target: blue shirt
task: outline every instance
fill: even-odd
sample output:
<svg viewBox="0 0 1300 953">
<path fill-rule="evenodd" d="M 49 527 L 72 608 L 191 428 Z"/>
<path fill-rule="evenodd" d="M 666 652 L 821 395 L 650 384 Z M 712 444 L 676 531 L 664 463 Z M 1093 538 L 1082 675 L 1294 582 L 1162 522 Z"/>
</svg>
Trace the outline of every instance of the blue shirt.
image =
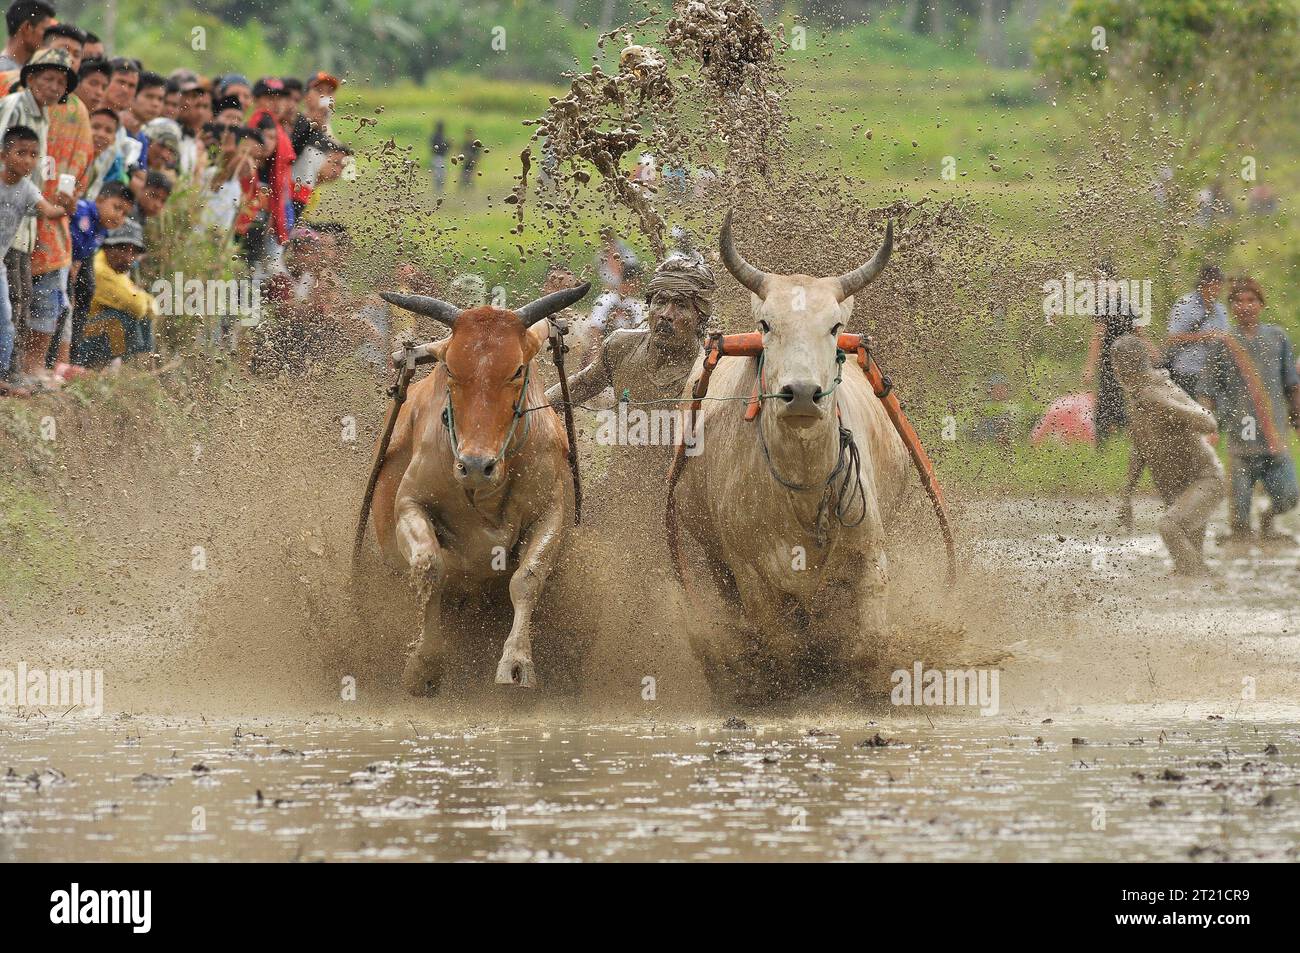
<svg viewBox="0 0 1300 953">
<path fill-rule="evenodd" d="M 1207 307 L 1199 291 L 1194 291 L 1179 299 L 1172 308 L 1167 330 L 1170 335 L 1193 334 L 1214 331 L 1228 332 L 1229 327 L 1227 312 L 1222 302 L 1215 301 L 1212 307 Z M 1174 345 L 1170 358 L 1170 369 L 1172 373 L 1193 376 L 1199 375 L 1205 366 L 1208 354 L 1208 344 L 1203 342 Z"/>
<path fill-rule="evenodd" d="M 1213 342 L 1200 383 L 1199 394 L 1213 400 L 1215 413 L 1228 438 L 1228 446 L 1234 455 L 1256 455 L 1270 453 L 1262 426 L 1254 418 L 1258 412 L 1271 413 L 1275 428 L 1285 447 L 1289 424 L 1289 405 L 1287 391 L 1300 385 L 1300 375 L 1297 371 L 1295 354 L 1288 336 L 1281 327 L 1271 324 L 1260 324 L 1255 335 L 1249 338 L 1237 330 L 1231 334 L 1241 345 L 1255 366 L 1270 407 L 1257 409 L 1250 397 L 1247 384 L 1231 355 L 1220 342 Z"/>
<path fill-rule="evenodd" d="M 93 201 L 83 199 L 78 201 L 70 223 L 70 231 L 72 247 L 72 256 L 74 260 L 83 262 L 92 257 L 100 247 L 107 233 L 101 224 L 97 204 Z"/>
</svg>

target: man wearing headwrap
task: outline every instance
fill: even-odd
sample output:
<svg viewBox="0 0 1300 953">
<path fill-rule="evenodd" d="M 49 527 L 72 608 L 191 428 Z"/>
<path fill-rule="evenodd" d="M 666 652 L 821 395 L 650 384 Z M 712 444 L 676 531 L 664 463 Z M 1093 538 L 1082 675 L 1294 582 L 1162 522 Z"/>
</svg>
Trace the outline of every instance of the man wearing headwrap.
<svg viewBox="0 0 1300 953">
<path fill-rule="evenodd" d="M 589 400 L 611 386 L 619 400 L 626 393 L 631 402 L 678 398 L 701 348 L 704 333 L 712 311 L 712 299 L 717 287 L 711 271 L 702 258 L 675 253 L 659 265 L 647 287 L 649 310 L 648 327 L 616 330 L 607 338 L 590 364 L 569 378 L 570 399 L 577 404 Z M 548 400 L 561 399 L 558 383 L 547 391 Z"/>
<path fill-rule="evenodd" d="M 694 438 L 681 432 L 682 408 L 678 399 L 701 350 L 701 344 L 712 310 L 712 300 L 716 287 L 712 273 L 702 259 L 672 255 L 659 266 L 648 286 L 649 326 L 614 331 L 597 348 L 591 363 L 569 378 L 570 400 L 582 405 L 612 386 L 615 402 L 612 409 L 598 410 L 594 438 L 597 445 L 617 445 L 612 454 L 597 454 L 597 467 L 605 466 L 598 486 L 584 498 L 584 522 L 588 513 L 594 526 L 607 518 L 617 521 L 623 538 L 641 529 L 649 546 L 656 530 L 637 522 L 637 516 L 650 520 L 656 507 L 634 507 L 635 515 L 629 513 L 628 503 L 651 500 L 660 490 L 675 441 Z M 547 390 L 547 398 L 554 403 L 562 399 L 558 382 Z"/>
<path fill-rule="evenodd" d="M 1132 494 L 1144 469 L 1149 469 L 1156 489 L 1168 507 L 1158 522 L 1158 530 L 1173 560 L 1175 573 L 1202 574 L 1207 570 L 1202 553 L 1205 523 L 1225 494 L 1224 467 L 1205 438 L 1218 430 L 1216 418 L 1170 379 L 1168 371 L 1152 368 L 1147 344 L 1135 335 L 1123 335 L 1111 344 L 1110 359 L 1115 376 L 1127 399 L 1132 445 L 1120 521 L 1132 527 Z"/>
</svg>

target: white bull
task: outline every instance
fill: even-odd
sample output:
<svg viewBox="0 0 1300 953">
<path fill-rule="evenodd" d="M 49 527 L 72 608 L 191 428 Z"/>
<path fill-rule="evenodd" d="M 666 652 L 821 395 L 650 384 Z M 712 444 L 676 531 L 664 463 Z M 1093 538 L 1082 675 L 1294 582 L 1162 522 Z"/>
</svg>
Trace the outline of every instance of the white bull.
<svg viewBox="0 0 1300 953">
<path fill-rule="evenodd" d="M 728 270 L 752 293 L 752 310 L 764 342 L 764 358 L 723 357 L 712 375 L 708 397 L 747 398 L 761 374 L 762 411 L 756 422 L 744 420 L 739 401 L 704 401 L 699 418 L 699 455 L 686 466 L 677 489 L 681 518 L 702 548 L 731 616 L 739 609 L 748 625 L 702 623 L 693 627 L 691 643 L 718 700 L 757 704 L 828 683 L 863 690 L 884 649 L 887 566 L 884 538 L 887 520 L 907 485 L 908 451 L 852 355 L 840 364 L 836 338 L 852 314 L 853 296 L 882 271 L 892 251 L 892 222 L 879 252 L 865 265 L 839 278 L 767 274 L 748 264 L 734 248 L 729 213 L 721 231 L 721 253 Z M 688 381 L 684 396 L 689 396 L 702 368 L 702 358 Z M 860 481 L 856 472 L 849 437 L 860 458 Z"/>
</svg>

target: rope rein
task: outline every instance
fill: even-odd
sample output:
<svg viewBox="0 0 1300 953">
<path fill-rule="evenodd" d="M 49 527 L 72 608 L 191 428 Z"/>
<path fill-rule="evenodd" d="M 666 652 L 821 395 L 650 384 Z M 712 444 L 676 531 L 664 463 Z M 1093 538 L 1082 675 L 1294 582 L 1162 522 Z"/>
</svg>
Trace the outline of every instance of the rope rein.
<svg viewBox="0 0 1300 953">
<path fill-rule="evenodd" d="M 819 548 L 826 546 L 829 524 L 828 509 L 840 526 L 851 528 L 859 526 L 866 517 L 867 507 L 864 488 L 861 481 L 861 457 L 850 429 L 838 424 L 838 449 L 834 466 L 822 484 L 823 490 L 814 523 L 813 535 Z M 792 492 L 804 492 L 818 488 L 816 483 L 802 484 L 787 480 L 778 472 L 772 460 L 761 420 L 757 424 L 760 444 L 769 473 L 778 484 Z M 846 353 L 837 348 L 837 376 L 831 387 L 813 398 L 817 401 L 835 392 L 841 382 Z M 855 521 L 847 521 L 855 494 L 860 502 L 860 513 Z M 762 379 L 763 352 L 758 357 L 760 382 Z M 768 399 L 781 394 L 759 394 L 760 399 Z M 837 487 L 836 477 L 841 477 Z"/>
</svg>

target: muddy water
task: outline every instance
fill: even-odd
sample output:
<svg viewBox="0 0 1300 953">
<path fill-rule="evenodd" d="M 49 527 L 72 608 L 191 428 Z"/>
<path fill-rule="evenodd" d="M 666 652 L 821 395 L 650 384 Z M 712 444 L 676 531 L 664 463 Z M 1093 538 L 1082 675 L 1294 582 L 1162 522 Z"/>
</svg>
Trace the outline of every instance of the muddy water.
<svg viewBox="0 0 1300 953">
<path fill-rule="evenodd" d="M 330 719 L 237 725 L 110 720 L 94 725 L 38 720 L 5 726 L 6 757 L 14 771 L 2 783 L 4 859 L 321 860 L 781 860 L 1076 860 L 1299 859 L 1300 844 L 1300 732 L 1294 724 L 1149 720 L 941 720 L 811 729 L 784 723 L 737 731 L 710 725 L 548 725 L 427 729 Z"/>
<path fill-rule="evenodd" d="M 914 652 L 926 664 L 996 666 L 1001 675 L 999 713 L 985 718 L 972 709 L 875 707 L 851 712 L 805 701 L 782 713 L 743 714 L 750 727 L 731 731 L 696 691 L 676 700 L 641 701 L 638 669 L 610 677 L 627 688 L 566 701 L 519 704 L 497 695 L 416 702 L 394 695 L 344 703 L 251 655 L 225 658 L 226 676 L 161 665 L 166 679 L 135 662 L 115 670 L 113 656 L 163 655 L 184 633 L 184 611 L 168 629 L 123 636 L 96 654 L 88 626 L 70 621 L 82 653 L 107 660 L 105 714 L 96 718 L 49 708 L 0 715 L 0 858 L 16 860 L 121 859 L 484 860 L 835 859 L 874 860 L 1297 860 L 1300 854 L 1300 561 L 1294 552 L 1211 553 L 1216 575 L 1205 584 L 1171 581 L 1154 535 L 1115 535 L 1107 505 L 1034 501 L 971 505 L 965 516 L 965 537 L 982 540 L 969 554 L 965 586 L 940 598 L 924 586 L 911 597 L 902 578 L 894 617 L 901 633 L 915 636 L 959 622 L 960 638 Z M 9 646 L 34 665 L 54 642 L 43 628 Z"/>
</svg>

